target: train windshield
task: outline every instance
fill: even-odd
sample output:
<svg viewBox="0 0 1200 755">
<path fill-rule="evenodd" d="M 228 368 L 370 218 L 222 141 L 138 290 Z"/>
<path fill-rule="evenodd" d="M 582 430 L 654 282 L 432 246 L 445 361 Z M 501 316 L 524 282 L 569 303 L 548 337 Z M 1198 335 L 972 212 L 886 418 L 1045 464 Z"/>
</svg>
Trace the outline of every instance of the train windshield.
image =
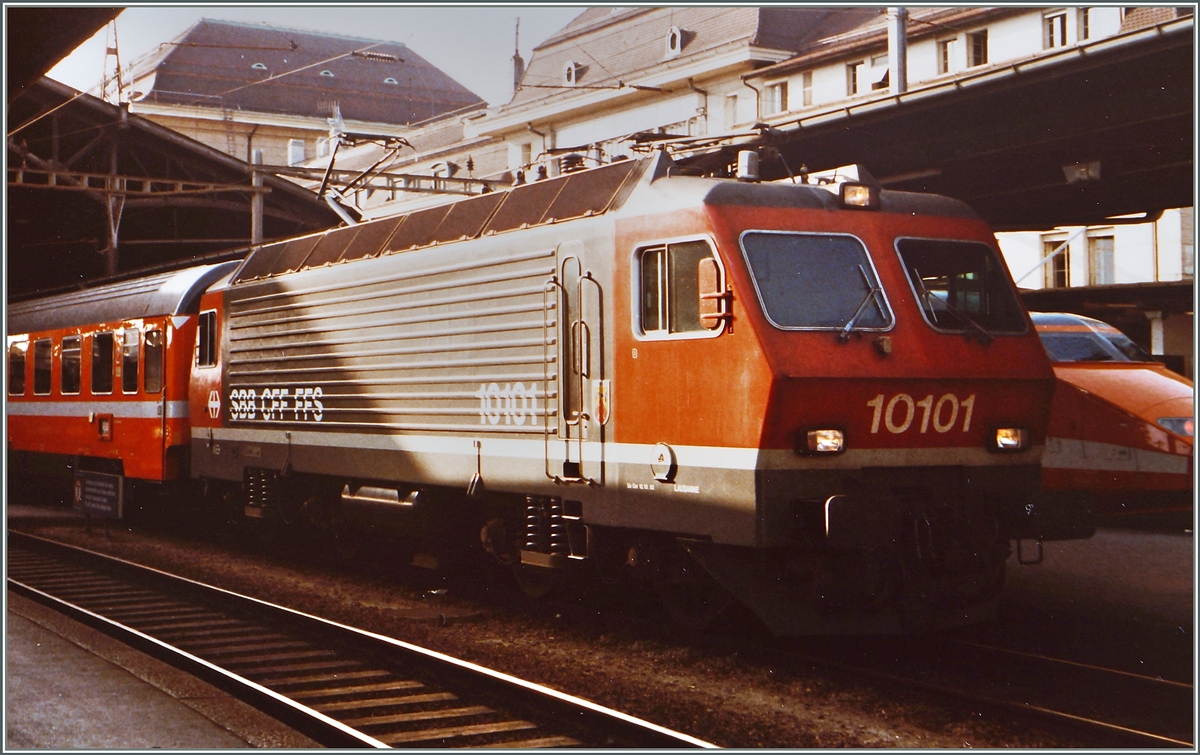
<svg viewBox="0 0 1200 755">
<path fill-rule="evenodd" d="M 1056 363 L 1087 362 L 1152 362 L 1156 360 L 1120 331 L 1102 322 L 1072 315 L 1063 315 L 1035 312 L 1032 316 L 1042 342 L 1052 361 Z"/>
<path fill-rule="evenodd" d="M 893 317 L 863 243 L 853 236 L 844 235 L 749 231 L 742 235 L 741 244 L 764 312 L 771 323 L 780 329 L 839 329 L 886 330 L 893 325 Z"/>
<path fill-rule="evenodd" d="M 920 239 L 898 239 L 896 247 L 926 321 L 938 331 L 974 333 L 989 342 L 993 333 L 1023 333 L 1027 328 L 1024 312 L 1003 265 L 994 249 L 981 242 Z"/>
</svg>

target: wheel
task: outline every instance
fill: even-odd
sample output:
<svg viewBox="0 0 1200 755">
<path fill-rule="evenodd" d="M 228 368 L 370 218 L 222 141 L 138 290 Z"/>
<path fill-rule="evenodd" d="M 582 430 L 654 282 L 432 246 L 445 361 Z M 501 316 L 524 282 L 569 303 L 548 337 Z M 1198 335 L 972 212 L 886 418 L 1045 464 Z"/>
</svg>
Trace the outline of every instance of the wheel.
<svg viewBox="0 0 1200 755">
<path fill-rule="evenodd" d="M 712 578 L 702 566 L 681 546 L 674 546 L 664 553 L 656 577 L 656 584 L 662 605 L 670 619 L 680 628 L 689 632 L 700 632 L 710 627 L 735 601 L 734 596 Z"/>
</svg>

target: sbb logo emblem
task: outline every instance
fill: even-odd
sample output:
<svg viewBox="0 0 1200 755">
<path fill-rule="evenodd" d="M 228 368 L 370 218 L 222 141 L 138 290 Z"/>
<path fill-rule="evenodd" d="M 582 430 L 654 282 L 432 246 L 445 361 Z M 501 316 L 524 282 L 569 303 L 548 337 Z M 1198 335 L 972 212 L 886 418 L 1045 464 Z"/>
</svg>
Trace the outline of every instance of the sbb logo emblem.
<svg viewBox="0 0 1200 755">
<path fill-rule="evenodd" d="M 208 400 L 208 411 L 210 418 L 215 419 L 219 417 L 221 405 L 220 393 L 216 390 L 211 390 Z"/>
</svg>

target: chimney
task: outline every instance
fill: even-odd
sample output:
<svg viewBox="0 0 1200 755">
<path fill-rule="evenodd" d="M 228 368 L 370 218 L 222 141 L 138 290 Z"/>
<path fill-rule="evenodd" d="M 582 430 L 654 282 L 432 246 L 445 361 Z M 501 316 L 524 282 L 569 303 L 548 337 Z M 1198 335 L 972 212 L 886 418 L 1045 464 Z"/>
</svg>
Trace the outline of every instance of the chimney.
<svg viewBox="0 0 1200 755">
<path fill-rule="evenodd" d="M 519 52 L 519 17 L 516 22 L 516 29 L 515 48 L 513 58 L 513 86 L 514 94 L 519 89 L 525 69 L 524 61 Z"/>
</svg>

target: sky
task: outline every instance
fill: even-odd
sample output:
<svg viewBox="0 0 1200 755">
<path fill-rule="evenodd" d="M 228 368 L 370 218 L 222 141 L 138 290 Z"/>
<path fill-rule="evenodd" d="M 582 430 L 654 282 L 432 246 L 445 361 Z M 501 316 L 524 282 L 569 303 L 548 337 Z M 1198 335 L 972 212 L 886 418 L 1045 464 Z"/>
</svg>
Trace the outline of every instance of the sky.
<svg viewBox="0 0 1200 755">
<path fill-rule="evenodd" d="M 537 5 L 518 6 L 489 3 L 480 5 L 413 6 L 373 4 L 343 5 L 293 5 L 129 6 L 116 19 L 117 46 L 122 67 L 172 40 L 202 18 L 264 24 L 279 28 L 321 32 L 405 44 L 427 61 L 494 106 L 508 102 L 512 94 L 512 62 L 517 22 L 520 18 L 520 52 L 528 63 L 533 47 L 552 36 L 588 6 Z M 107 26 L 50 70 L 48 76 L 82 91 L 93 90 L 105 75 L 106 49 L 112 38 Z"/>
</svg>

